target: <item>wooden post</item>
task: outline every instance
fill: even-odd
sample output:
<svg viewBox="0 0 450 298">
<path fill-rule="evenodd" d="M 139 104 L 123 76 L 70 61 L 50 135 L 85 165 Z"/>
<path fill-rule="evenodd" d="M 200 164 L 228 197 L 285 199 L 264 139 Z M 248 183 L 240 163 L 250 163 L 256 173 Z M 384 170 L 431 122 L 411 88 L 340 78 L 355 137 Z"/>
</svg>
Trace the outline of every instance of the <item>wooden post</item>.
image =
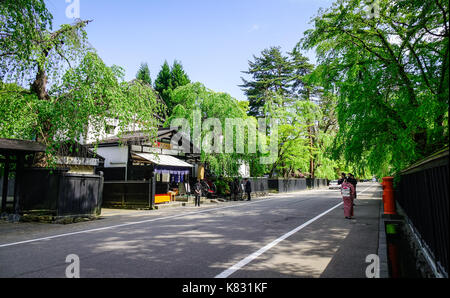
<svg viewBox="0 0 450 298">
<path fill-rule="evenodd" d="M 52 179 L 52 176 L 57 178 L 58 184 L 58 190 L 56 196 L 56 216 L 58 217 L 63 215 L 64 208 L 66 207 L 65 197 L 63 197 L 64 192 L 64 188 L 66 187 L 65 175 L 66 174 L 61 171 L 56 171 L 52 174 L 50 174 L 51 172 L 48 174 L 48 179 Z"/>
<path fill-rule="evenodd" d="M 151 178 L 149 181 L 149 203 L 150 209 L 153 209 L 155 204 L 155 197 L 156 181 L 156 177 L 153 172 L 152 176 L 151 174 Z"/>
<path fill-rule="evenodd" d="M 101 170 L 99 173 L 100 178 L 99 181 L 99 189 L 97 206 L 96 215 L 99 216 L 101 215 L 101 210 L 103 202 L 103 196 L 104 178 L 104 174 Z"/>
<path fill-rule="evenodd" d="M 20 183 L 22 176 L 24 164 L 24 154 L 18 154 L 17 158 L 16 167 L 16 173 L 14 191 L 14 213 L 19 215 L 20 211 L 20 202 L 19 191 L 19 187 L 21 187 Z"/>
<path fill-rule="evenodd" d="M 128 153 L 127 162 L 125 170 L 125 181 L 131 180 L 135 180 L 133 179 L 132 179 L 130 174 L 132 174 L 133 159 L 132 158 L 132 149 L 131 144 L 128 144 Z"/>
<path fill-rule="evenodd" d="M 1 210 L 2 212 L 6 212 L 7 197 L 8 193 L 9 171 L 9 155 L 6 155 L 5 160 L 5 164 L 3 176 L 3 182 L 2 201 L 2 206 Z"/>
</svg>

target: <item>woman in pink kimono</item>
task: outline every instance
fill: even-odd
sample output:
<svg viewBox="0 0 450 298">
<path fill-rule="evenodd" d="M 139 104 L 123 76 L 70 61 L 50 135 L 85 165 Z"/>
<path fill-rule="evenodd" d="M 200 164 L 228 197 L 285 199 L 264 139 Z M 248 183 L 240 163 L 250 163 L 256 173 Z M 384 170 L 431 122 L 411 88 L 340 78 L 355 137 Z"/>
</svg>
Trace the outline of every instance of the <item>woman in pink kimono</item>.
<svg viewBox="0 0 450 298">
<path fill-rule="evenodd" d="M 353 185 L 346 180 L 348 179 L 344 179 L 343 183 L 341 185 L 341 194 L 343 198 L 344 204 L 344 214 L 346 219 L 350 219 L 354 216 L 353 211 L 353 201 L 355 197 L 355 189 Z"/>
</svg>

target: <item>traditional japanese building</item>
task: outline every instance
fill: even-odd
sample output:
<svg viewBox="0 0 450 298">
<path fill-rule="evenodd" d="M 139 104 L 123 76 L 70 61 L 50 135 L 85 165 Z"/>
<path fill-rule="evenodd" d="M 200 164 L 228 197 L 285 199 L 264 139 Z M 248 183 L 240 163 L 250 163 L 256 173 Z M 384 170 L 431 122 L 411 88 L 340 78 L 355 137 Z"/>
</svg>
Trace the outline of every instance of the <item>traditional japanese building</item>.
<svg viewBox="0 0 450 298">
<path fill-rule="evenodd" d="M 115 136 L 109 137 L 102 140 L 97 144 L 97 153 L 104 158 L 104 166 L 97 169 L 97 171 L 103 171 L 105 182 L 112 184 L 127 183 L 129 185 L 152 181 L 154 185 L 154 202 L 157 203 L 169 202 L 174 199 L 174 195 L 190 193 L 191 185 L 202 171 L 202 166 L 200 163 L 200 154 L 194 153 L 194 148 L 192 143 L 186 139 L 182 138 L 176 146 L 170 142 L 178 130 L 167 128 L 159 128 L 155 140 L 149 140 L 148 136 L 140 132 L 133 133 L 119 137 Z M 183 149 L 183 142 L 187 142 L 189 149 L 187 153 Z M 135 193 L 140 191 L 136 190 Z"/>
</svg>

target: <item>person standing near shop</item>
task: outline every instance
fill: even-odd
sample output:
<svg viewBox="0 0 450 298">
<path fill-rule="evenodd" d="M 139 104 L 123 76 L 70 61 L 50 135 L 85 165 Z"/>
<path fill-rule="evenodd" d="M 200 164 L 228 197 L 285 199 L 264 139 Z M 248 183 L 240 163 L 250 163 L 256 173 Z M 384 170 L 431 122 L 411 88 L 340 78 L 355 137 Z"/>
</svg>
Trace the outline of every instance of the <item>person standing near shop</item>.
<svg viewBox="0 0 450 298">
<path fill-rule="evenodd" d="M 194 186 L 195 203 L 195 207 L 200 207 L 200 202 L 202 191 L 202 186 L 200 180 L 199 178 Z"/>
<path fill-rule="evenodd" d="M 233 182 L 233 201 L 243 200 L 242 199 L 242 190 L 240 184 L 240 182 L 238 178 L 235 178 Z"/>
<path fill-rule="evenodd" d="M 251 183 L 246 177 L 245 181 L 244 179 L 245 191 L 247 194 L 248 199 L 246 200 L 250 201 L 251 199 L 251 193 L 252 191 L 251 187 Z"/>
</svg>

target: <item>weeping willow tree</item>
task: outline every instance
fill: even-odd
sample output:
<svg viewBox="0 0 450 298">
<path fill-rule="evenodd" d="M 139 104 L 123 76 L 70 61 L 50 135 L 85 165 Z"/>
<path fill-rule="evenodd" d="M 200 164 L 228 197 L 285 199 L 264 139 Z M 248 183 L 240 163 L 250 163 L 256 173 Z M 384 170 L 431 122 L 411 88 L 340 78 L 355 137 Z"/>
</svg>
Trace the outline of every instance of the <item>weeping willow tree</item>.
<svg viewBox="0 0 450 298">
<path fill-rule="evenodd" d="M 325 90 L 334 91 L 338 94 L 337 113 L 339 124 L 339 132 L 334 144 L 335 159 L 342 158 L 355 164 L 365 162 L 372 172 L 380 176 L 392 173 L 425 156 L 447 145 L 449 141 L 448 120 L 449 78 L 449 10 L 448 1 L 440 0 L 421 1 L 417 0 L 380 0 L 371 2 L 360 0 L 338 0 L 330 8 L 319 11 L 318 16 L 313 19 L 314 28 L 305 33 L 305 37 L 300 43 L 304 49 L 316 49 L 319 64 L 315 72 Z"/>
<path fill-rule="evenodd" d="M 193 83 L 179 87 L 172 92 L 172 100 L 175 106 L 171 115 L 166 122 L 167 126 L 173 125 L 175 119 L 185 119 L 188 124 L 191 141 L 200 149 L 201 158 L 202 162 L 208 164 L 210 170 L 218 176 L 237 176 L 239 173 L 239 168 L 243 163 L 256 164 L 252 175 L 261 175 L 265 170 L 264 166 L 260 166 L 259 160 L 262 155 L 258 149 L 255 153 L 248 149 L 253 146 L 256 148 L 256 140 L 249 137 L 247 123 L 251 123 L 256 128 L 257 126 L 256 119 L 247 116 L 245 112 L 245 108 L 242 108 L 238 101 L 226 93 L 216 92 L 207 88 L 200 83 Z M 238 127 L 232 127 L 233 134 L 227 135 L 227 124 L 235 121 L 242 124 L 241 139 L 237 137 L 238 131 Z M 194 134 L 194 126 L 201 130 L 197 139 Z M 237 148 L 242 145 L 241 150 Z"/>
<path fill-rule="evenodd" d="M 77 141 L 87 134 L 88 128 L 93 126 L 97 141 L 107 123 L 107 119 L 115 119 L 123 131 L 132 125 L 136 125 L 150 137 L 155 135 L 158 124 L 155 114 L 159 114 L 162 107 L 149 85 L 136 81 L 129 83 L 123 81 L 124 73 L 123 69 L 117 66 L 107 67 L 89 43 L 85 29 L 90 21 L 78 20 L 73 24 L 62 25 L 58 30 L 52 31 L 52 16 L 46 8 L 43 0 L 2 0 L 0 4 L 0 61 L 1 69 L 0 76 L 2 81 L 0 85 L 0 137 L 11 138 L 34 139 L 47 145 L 47 158 L 57 154 L 62 141 Z"/>
</svg>

